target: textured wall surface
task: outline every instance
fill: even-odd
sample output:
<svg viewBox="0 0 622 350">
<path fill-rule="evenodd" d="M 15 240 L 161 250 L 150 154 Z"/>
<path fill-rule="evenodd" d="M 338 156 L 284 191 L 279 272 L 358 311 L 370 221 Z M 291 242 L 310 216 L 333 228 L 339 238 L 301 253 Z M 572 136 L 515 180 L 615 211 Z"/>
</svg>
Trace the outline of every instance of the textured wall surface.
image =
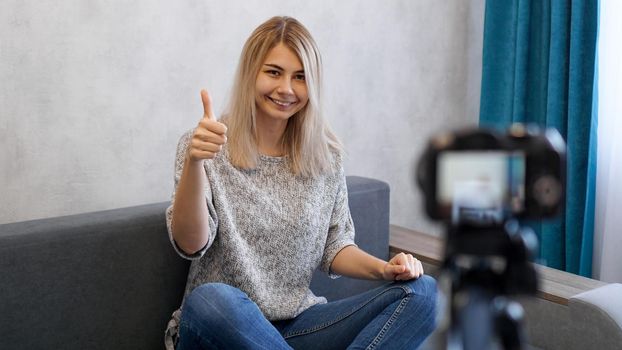
<svg viewBox="0 0 622 350">
<path fill-rule="evenodd" d="M 310 30 L 321 48 L 325 66 L 325 103 L 330 122 L 348 149 L 346 173 L 379 178 L 392 185 L 391 220 L 394 224 L 433 232 L 437 229 L 423 218 L 418 191 L 413 183 L 413 164 L 430 132 L 478 122 L 484 1 L 357 1 L 150 1 L 42 1 L 4 0 L 0 7 L 0 223 L 135 205 L 169 199 L 172 185 L 174 151 L 179 135 L 196 124 L 203 112 L 198 91 L 205 86 L 212 94 L 217 114 L 224 104 L 243 42 L 257 25 L 273 15 L 284 14 L 299 18 Z"/>
</svg>

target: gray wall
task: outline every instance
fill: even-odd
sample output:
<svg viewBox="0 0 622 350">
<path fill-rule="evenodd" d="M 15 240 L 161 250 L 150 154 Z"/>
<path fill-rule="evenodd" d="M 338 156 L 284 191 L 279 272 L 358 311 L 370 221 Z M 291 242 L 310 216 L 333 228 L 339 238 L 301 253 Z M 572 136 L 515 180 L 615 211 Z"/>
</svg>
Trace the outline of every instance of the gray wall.
<svg viewBox="0 0 622 350">
<path fill-rule="evenodd" d="M 484 0 L 468 1 L 357 1 L 149 1 L 41 1 L 3 0 L 0 7 L 0 223 L 62 215 L 168 200 L 172 186 L 173 159 L 178 136 L 196 124 L 202 113 L 199 90 L 204 87 L 211 91 L 217 111 L 224 105 L 242 44 L 253 28 L 272 15 L 285 14 L 297 17 L 312 31 L 321 49 L 325 64 L 326 110 L 332 125 L 344 142 L 349 154 L 346 164 L 346 173 L 378 178 L 388 182 L 392 189 L 391 223 L 436 233 L 436 228 L 424 219 L 412 174 L 413 163 L 428 135 L 445 127 L 476 123 L 478 116 Z"/>
</svg>

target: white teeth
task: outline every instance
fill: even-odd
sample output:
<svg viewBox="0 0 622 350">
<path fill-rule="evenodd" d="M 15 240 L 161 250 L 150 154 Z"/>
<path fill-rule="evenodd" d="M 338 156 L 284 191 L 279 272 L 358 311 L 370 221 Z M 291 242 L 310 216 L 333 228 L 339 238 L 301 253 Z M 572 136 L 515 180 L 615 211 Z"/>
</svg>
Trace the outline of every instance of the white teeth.
<svg viewBox="0 0 622 350">
<path fill-rule="evenodd" d="M 281 101 L 271 98 L 272 101 L 277 104 L 281 106 L 282 106 L 286 107 L 291 105 L 295 102 L 287 102 Z"/>
</svg>

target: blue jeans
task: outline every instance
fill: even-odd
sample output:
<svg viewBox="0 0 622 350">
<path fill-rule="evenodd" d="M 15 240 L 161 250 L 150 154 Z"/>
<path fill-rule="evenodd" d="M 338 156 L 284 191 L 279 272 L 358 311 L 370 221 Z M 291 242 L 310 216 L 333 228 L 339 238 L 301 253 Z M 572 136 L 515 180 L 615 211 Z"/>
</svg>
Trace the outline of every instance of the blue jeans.
<svg viewBox="0 0 622 350">
<path fill-rule="evenodd" d="M 182 309 L 177 350 L 194 349 L 377 349 L 416 349 L 435 328 L 437 290 L 435 279 L 424 274 L 420 279 L 403 282 L 394 282 L 351 297 L 329 303 L 312 306 L 294 319 L 270 322 L 263 315 L 255 303 L 240 290 L 225 284 L 210 283 L 199 286 L 186 298 Z"/>
</svg>

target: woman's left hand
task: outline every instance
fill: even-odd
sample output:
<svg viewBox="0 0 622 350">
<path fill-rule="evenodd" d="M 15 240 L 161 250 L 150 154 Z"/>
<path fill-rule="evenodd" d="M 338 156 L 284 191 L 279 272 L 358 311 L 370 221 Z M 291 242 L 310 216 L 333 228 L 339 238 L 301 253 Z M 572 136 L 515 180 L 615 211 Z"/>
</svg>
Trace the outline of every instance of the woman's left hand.
<svg viewBox="0 0 622 350">
<path fill-rule="evenodd" d="M 424 272 L 421 262 L 412 256 L 411 254 L 399 253 L 393 257 L 390 261 L 385 264 L 383 274 L 383 278 L 386 280 L 409 280 L 415 278 L 419 278 Z"/>
</svg>

